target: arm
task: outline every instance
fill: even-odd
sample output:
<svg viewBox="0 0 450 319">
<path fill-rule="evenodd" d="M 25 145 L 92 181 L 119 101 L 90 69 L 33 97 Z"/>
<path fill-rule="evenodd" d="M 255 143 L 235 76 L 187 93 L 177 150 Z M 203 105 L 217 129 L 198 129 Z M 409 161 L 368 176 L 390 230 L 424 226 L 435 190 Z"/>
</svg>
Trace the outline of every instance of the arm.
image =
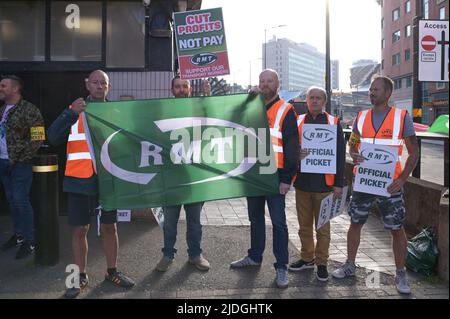
<svg viewBox="0 0 450 319">
<path fill-rule="evenodd" d="M 392 194 L 400 191 L 409 176 L 416 166 L 419 156 L 419 147 L 416 135 L 414 135 L 405 138 L 405 143 L 408 153 L 408 157 L 406 161 L 405 166 L 400 177 L 391 184 L 387 189 L 388 192 Z"/>
<path fill-rule="evenodd" d="M 32 105 L 26 117 L 26 124 L 28 129 L 30 133 L 30 146 L 29 144 L 31 154 L 36 154 L 38 150 L 44 141 L 45 139 L 45 130 L 44 121 L 41 113 L 39 109 L 33 105 Z"/>
<path fill-rule="evenodd" d="M 293 110 L 291 108 L 288 112 L 284 120 L 282 131 L 283 135 L 284 168 L 279 170 L 280 182 L 280 194 L 286 194 L 290 187 L 293 178 L 296 174 L 299 163 L 299 141 L 298 130 L 296 122 L 296 118 Z"/>
<path fill-rule="evenodd" d="M 72 103 L 71 108 L 64 110 L 52 124 L 47 131 L 48 139 L 51 145 L 57 146 L 66 142 L 72 125 L 75 124 L 78 119 L 78 115 L 86 108 L 86 104 L 81 97 Z"/>
</svg>

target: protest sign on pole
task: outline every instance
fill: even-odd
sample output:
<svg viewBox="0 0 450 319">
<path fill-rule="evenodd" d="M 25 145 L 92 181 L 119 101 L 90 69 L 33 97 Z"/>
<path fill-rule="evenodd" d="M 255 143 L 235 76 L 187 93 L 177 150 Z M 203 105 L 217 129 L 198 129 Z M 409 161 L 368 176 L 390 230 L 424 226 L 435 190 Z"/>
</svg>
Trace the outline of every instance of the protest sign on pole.
<svg viewBox="0 0 450 319">
<path fill-rule="evenodd" d="M 301 172 L 304 173 L 331 174 L 336 174 L 336 157 L 337 125 L 305 124 L 304 123 L 302 131 L 302 149 L 308 149 L 308 156 L 301 161 Z"/>
<path fill-rule="evenodd" d="M 324 198 L 321 203 L 319 216 L 318 221 L 316 225 L 316 230 L 320 229 L 324 225 L 334 218 L 340 215 L 344 211 L 348 192 L 348 186 L 344 186 L 342 196 L 335 199 L 333 197 L 333 193 Z"/>
<path fill-rule="evenodd" d="M 364 157 L 364 162 L 357 166 L 355 180 L 353 187 L 353 191 L 389 197 L 391 196 L 387 191 L 388 186 L 393 182 L 394 178 L 395 168 L 398 157 L 398 149 L 394 147 L 365 143 L 361 143 L 361 150 L 360 154 Z"/>
<path fill-rule="evenodd" d="M 174 13 L 175 34 L 180 72 L 181 79 L 193 79 L 210 77 L 230 74 L 223 19 L 222 8 L 215 8 L 213 9 L 199 10 Z"/>
</svg>

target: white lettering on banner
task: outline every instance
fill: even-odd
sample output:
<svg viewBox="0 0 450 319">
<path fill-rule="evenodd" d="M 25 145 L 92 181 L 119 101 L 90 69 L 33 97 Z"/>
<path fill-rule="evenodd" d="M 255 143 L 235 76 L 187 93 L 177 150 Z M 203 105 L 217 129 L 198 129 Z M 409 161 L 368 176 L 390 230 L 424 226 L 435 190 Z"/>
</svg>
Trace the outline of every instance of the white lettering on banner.
<svg viewBox="0 0 450 319">
<path fill-rule="evenodd" d="M 316 230 L 320 229 L 324 225 L 334 218 L 340 215 L 344 211 L 348 192 L 348 186 L 344 186 L 341 197 L 334 198 L 333 193 L 324 198 L 321 203 L 319 217 L 316 226 Z"/>
<path fill-rule="evenodd" d="M 163 149 L 159 146 L 154 144 L 147 141 L 141 141 L 141 161 L 139 167 L 141 168 L 150 166 L 149 162 L 149 158 L 152 157 L 154 158 L 154 165 L 163 165 L 161 153 Z M 150 150 L 150 147 L 153 147 L 153 150 Z"/>
<path fill-rule="evenodd" d="M 65 24 L 68 29 L 79 29 L 80 27 L 80 9 L 78 5 L 74 4 L 70 4 L 66 6 L 65 12 L 70 14 L 66 17 Z"/>
<path fill-rule="evenodd" d="M 384 146 L 365 143 L 361 143 L 361 155 L 365 158 L 364 162 L 357 166 L 355 181 L 353 187 L 354 191 L 389 197 L 391 196 L 387 191 L 388 187 L 393 181 L 398 154 L 398 149 L 388 146 Z"/>
<path fill-rule="evenodd" d="M 308 124 L 304 124 L 302 127 L 302 136 L 301 140 L 302 142 L 301 149 L 308 149 L 308 156 L 301 161 L 301 172 L 304 173 L 331 174 L 336 174 L 336 167 L 337 125 Z"/>
</svg>

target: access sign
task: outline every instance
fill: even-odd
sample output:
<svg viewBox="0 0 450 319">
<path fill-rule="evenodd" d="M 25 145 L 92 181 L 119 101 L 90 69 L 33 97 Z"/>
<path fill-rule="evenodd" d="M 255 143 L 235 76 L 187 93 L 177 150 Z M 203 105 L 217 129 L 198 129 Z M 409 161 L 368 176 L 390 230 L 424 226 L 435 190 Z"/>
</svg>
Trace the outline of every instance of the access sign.
<svg viewBox="0 0 450 319">
<path fill-rule="evenodd" d="M 442 20 L 419 20 L 419 81 L 449 82 L 449 22 Z"/>
</svg>

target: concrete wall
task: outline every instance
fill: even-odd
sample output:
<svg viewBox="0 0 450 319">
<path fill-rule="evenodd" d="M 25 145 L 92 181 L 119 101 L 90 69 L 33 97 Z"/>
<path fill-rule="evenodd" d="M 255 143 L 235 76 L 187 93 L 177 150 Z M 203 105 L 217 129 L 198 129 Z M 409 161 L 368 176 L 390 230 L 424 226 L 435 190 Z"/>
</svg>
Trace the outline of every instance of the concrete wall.
<svg viewBox="0 0 450 319">
<path fill-rule="evenodd" d="M 438 262 L 437 271 L 440 278 L 448 282 L 449 274 L 448 266 L 449 260 L 449 246 L 448 199 L 443 199 L 442 195 L 446 188 L 442 185 L 418 179 L 410 176 L 404 187 L 404 197 L 406 209 L 406 215 L 405 228 L 408 238 L 413 237 L 424 228 L 429 227 L 434 227 L 437 231 L 438 248 L 440 253 Z M 346 172 L 345 176 L 350 189 L 353 179 L 353 164 L 347 160 L 346 167 Z M 374 208 L 372 212 L 377 213 L 377 208 Z"/>
</svg>

